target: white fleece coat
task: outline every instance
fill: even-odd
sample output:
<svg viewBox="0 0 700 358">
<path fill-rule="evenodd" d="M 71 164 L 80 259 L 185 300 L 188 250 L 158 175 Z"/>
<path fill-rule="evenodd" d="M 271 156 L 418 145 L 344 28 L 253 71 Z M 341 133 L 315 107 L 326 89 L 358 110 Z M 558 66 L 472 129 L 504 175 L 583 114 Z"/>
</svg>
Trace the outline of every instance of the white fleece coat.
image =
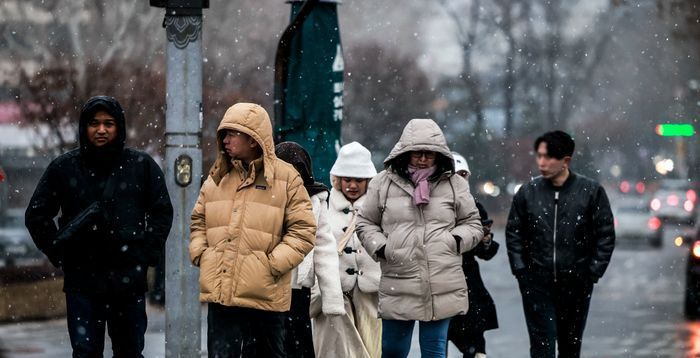
<svg viewBox="0 0 700 358">
<path fill-rule="evenodd" d="M 315 246 L 298 267 L 294 269 L 292 276 L 292 288 L 313 287 L 317 277 L 319 287 L 321 292 L 322 312 L 327 315 L 341 315 L 345 314 L 344 304 L 339 275 L 337 270 L 338 264 L 338 256 L 336 250 L 336 242 L 331 233 L 328 218 L 329 211 L 327 205 L 328 192 L 322 192 L 310 197 L 317 226 Z"/>
<path fill-rule="evenodd" d="M 339 274 L 343 292 L 348 292 L 352 291 L 354 286 L 358 285 L 360 291 L 367 293 L 373 293 L 378 291 L 381 272 L 379 263 L 374 261 L 366 251 L 355 233 L 345 246 L 358 252 L 347 253 L 343 252 L 340 256 Z M 332 188 L 330 198 L 329 221 L 336 245 L 341 239 L 356 209 L 362 206 L 366 196 L 364 195 L 356 200 L 354 203 L 349 202 L 339 190 Z M 355 274 L 349 274 L 347 269 L 352 269 Z"/>
</svg>

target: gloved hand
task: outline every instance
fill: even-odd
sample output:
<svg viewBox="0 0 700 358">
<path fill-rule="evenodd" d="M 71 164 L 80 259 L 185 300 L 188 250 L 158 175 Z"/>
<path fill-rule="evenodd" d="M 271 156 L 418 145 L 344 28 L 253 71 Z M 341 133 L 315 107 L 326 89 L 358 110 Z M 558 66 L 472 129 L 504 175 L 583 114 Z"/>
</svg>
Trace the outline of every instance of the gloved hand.
<svg viewBox="0 0 700 358">
<path fill-rule="evenodd" d="M 384 245 L 376 251 L 376 256 L 381 259 L 386 260 L 385 251 L 386 245 Z"/>
</svg>

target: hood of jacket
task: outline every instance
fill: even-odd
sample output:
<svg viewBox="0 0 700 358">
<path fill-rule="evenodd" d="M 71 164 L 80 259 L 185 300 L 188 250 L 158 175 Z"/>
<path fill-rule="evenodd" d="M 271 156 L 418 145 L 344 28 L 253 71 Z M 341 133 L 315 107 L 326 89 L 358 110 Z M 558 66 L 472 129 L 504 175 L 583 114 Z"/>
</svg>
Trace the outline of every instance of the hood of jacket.
<svg viewBox="0 0 700 358">
<path fill-rule="evenodd" d="M 92 97 L 82 106 L 79 121 L 78 138 L 81 154 L 90 161 L 92 158 L 99 159 L 105 156 L 116 155 L 122 151 L 125 145 L 126 139 L 126 133 L 124 112 L 120 104 L 115 98 L 108 96 L 101 95 Z M 115 140 L 103 147 L 95 147 L 89 140 L 87 134 L 87 129 L 89 121 L 93 119 L 95 113 L 100 110 L 104 110 L 116 119 L 117 133 Z"/>
<path fill-rule="evenodd" d="M 308 153 L 302 146 L 295 142 L 290 142 L 288 141 L 280 143 L 275 146 L 275 153 L 278 158 L 288 163 L 293 165 L 302 178 L 305 187 L 310 197 L 323 192 L 328 192 L 329 189 L 323 184 L 315 181 L 311 157 Z"/>
<path fill-rule="evenodd" d="M 263 107 L 252 103 L 237 103 L 229 108 L 224 115 L 217 129 L 217 144 L 219 153 L 217 159 L 210 170 L 209 174 L 214 182 L 218 185 L 223 177 L 233 168 L 232 159 L 225 151 L 223 143 L 224 134 L 226 130 L 235 130 L 246 134 L 252 137 L 260 146 L 263 152 L 263 174 L 268 185 L 272 185 L 274 176 L 274 162 L 276 158 L 273 137 L 271 122 L 268 114 Z"/>
<path fill-rule="evenodd" d="M 454 171 L 454 160 L 443 133 L 437 124 L 431 119 L 412 119 L 405 127 L 400 138 L 384 161 L 386 167 L 390 162 L 402 154 L 413 151 L 432 151 L 443 155 L 449 159 L 452 171 Z"/>
</svg>

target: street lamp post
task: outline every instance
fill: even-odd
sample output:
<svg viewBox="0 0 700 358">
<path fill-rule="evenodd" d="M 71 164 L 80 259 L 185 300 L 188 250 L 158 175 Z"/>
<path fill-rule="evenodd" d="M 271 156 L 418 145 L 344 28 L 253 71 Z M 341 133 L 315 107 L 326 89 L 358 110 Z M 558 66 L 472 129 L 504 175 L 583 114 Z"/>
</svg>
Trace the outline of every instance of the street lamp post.
<svg viewBox="0 0 700 358">
<path fill-rule="evenodd" d="M 150 6 L 167 8 L 163 24 L 167 34 L 166 115 L 166 182 L 173 202 L 174 212 L 174 221 L 166 247 L 165 288 L 166 316 L 165 357 L 191 357 L 200 356 L 201 344 L 201 311 L 198 296 L 198 270 L 190 264 L 188 250 L 190 213 L 199 193 L 200 176 L 202 172 L 201 145 L 202 117 L 202 9 L 209 7 L 209 0 L 150 0 Z"/>
</svg>

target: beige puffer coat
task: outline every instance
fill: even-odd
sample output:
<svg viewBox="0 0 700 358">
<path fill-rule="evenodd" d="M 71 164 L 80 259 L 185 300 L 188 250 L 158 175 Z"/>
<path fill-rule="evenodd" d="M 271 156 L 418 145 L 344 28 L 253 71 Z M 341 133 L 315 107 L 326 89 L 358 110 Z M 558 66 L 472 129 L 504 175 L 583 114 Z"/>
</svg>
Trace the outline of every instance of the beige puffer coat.
<svg viewBox="0 0 700 358">
<path fill-rule="evenodd" d="M 275 156 L 270 119 L 263 108 L 255 104 L 239 103 L 228 109 L 217 130 L 218 134 L 225 130 L 236 130 L 252 136 L 263 148 L 263 157 L 251 162 L 246 174 L 240 161 L 233 161 L 223 150 L 223 143 L 219 140 L 220 154 L 201 190 L 192 214 L 189 252 L 193 264 L 200 267 L 200 301 L 213 302 L 228 306 L 245 307 L 278 312 L 288 311 L 291 303 L 291 270 L 302 262 L 304 256 L 313 249 L 316 226 L 311 203 L 301 178 L 292 165 L 286 163 Z"/>
<path fill-rule="evenodd" d="M 370 182 L 364 203 L 360 209 L 357 230 L 364 247 L 377 259 L 376 251 L 385 245 L 385 260 L 379 258 L 382 274 L 379 286 L 379 316 L 385 319 L 430 321 L 439 320 L 466 313 L 468 309 L 467 289 L 461 265 L 462 261 L 461 254 L 475 247 L 483 237 L 478 211 L 464 179 L 447 171 L 435 182 L 430 182 L 430 202 L 420 208 L 413 203 L 414 185 L 389 169 L 381 172 Z M 431 119 L 414 119 L 408 123 L 399 141 L 384 162 L 386 164 L 401 154 L 411 151 L 433 151 L 448 158 L 452 158 L 441 130 Z M 461 238 L 459 251 L 455 235 Z"/>
</svg>

